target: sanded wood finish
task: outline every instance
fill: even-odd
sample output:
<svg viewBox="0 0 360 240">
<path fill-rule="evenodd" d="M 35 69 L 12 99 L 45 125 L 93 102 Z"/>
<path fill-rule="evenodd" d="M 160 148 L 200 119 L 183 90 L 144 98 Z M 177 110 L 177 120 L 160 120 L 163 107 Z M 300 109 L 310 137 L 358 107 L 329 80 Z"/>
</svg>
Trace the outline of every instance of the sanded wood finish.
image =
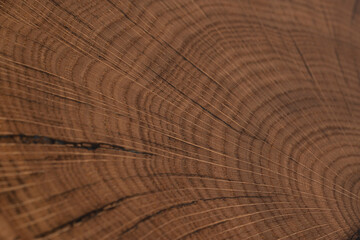
<svg viewBox="0 0 360 240">
<path fill-rule="evenodd" d="M 360 228 L 360 1 L 296 0 L 291 1 L 189 0 L 10 0 L 0 2 L 0 239 L 10 240 L 35 239 L 132 239 L 136 240 L 233 239 L 246 240 L 299 239 L 330 240 L 355 239 Z"/>
</svg>

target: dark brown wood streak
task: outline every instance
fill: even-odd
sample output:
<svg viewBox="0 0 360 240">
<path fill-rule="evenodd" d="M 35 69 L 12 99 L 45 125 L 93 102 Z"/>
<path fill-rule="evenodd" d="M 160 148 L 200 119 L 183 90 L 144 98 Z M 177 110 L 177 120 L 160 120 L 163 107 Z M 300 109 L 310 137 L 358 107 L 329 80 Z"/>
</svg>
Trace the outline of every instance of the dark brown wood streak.
<svg viewBox="0 0 360 240">
<path fill-rule="evenodd" d="M 58 240 L 75 239 L 186 240 L 191 239 L 228 240 L 339 240 L 360 239 L 360 0 L 273 0 L 120 0 L 2 0 L 0 4 L 0 240 Z"/>
</svg>

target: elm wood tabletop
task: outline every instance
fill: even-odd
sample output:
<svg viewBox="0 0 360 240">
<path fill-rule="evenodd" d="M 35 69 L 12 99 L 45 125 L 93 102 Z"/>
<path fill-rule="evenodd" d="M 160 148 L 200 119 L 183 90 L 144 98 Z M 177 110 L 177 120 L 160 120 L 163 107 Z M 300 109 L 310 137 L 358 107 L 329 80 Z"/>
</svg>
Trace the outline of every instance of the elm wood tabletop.
<svg viewBox="0 0 360 240">
<path fill-rule="evenodd" d="M 2 0 L 0 4 L 0 240 L 53 239 L 113 239 L 158 240 L 210 239 L 269 240 L 276 239 L 335 240 L 357 239 L 360 226 L 360 1 L 352 0 L 331 1 L 323 0 L 250 1 L 228 0 Z"/>
</svg>

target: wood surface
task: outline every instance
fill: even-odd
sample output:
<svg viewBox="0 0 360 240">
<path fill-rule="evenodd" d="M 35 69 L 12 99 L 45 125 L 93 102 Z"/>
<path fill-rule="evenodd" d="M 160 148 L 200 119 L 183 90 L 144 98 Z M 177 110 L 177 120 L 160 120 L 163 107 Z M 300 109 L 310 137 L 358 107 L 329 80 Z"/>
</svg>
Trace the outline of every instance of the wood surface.
<svg viewBox="0 0 360 240">
<path fill-rule="evenodd" d="M 360 1 L 348 0 L 289 0 L 283 1 L 195 0 L 0 0 L 0 240 L 39 239 L 91 239 L 102 240 L 123 239 L 146 240 L 222 239 L 257 240 L 287 239 L 334 240 L 356 239 L 360 224 Z"/>
</svg>

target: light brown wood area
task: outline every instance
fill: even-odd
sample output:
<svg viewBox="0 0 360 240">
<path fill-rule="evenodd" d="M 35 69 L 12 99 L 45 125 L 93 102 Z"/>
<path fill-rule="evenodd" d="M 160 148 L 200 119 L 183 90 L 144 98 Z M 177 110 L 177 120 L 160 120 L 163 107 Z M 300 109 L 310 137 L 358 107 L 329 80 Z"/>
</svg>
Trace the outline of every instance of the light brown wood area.
<svg viewBox="0 0 360 240">
<path fill-rule="evenodd" d="M 325 0 L 258 0 L 252 1 L 222 0 L 2 0 L 0 4 L 0 240 L 54 239 L 135 240 L 221 240 L 271 240 L 275 239 L 326 240 L 359 239 L 360 219 L 360 1 L 348 0 L 329 1 Z"/>
</svg>

